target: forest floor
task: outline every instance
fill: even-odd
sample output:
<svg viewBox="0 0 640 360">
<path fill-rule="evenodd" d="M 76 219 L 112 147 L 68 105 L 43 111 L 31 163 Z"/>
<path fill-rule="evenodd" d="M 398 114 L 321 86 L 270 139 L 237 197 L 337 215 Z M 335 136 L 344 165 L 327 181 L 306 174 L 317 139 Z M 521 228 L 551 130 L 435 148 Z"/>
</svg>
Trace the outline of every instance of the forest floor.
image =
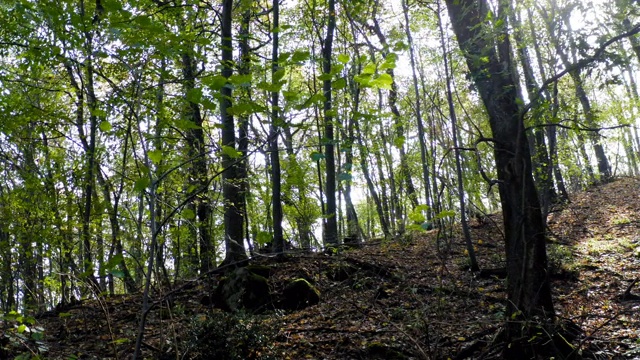
<svg viewBox="0 0 640 360">
<path fill-rule="evenodd" d="M 482 277 L 469 272 L 462 238 L 457 231 L 437 242 L 437 230 L 432 230 L 404 242 L 371 242 L 357 249 L 345 250 L 333 255 L 293 253 L 284 261 L 263 257 L 254 261 L 270 267 L 269 285 L 274 292 L 279 291 L 288 278 L 307 278 L 321 293 L 319 304 L 295 311 L 268 310 L 258 315 L 227 315 L 205 303 L 218 279 L 214 277 L 202 278 L 176 285 L 170 290 L 153 292 L 154 307 L 149 313 L 142 350 L 145 359 L 429 359 L 495 358 L 499 350 L 492 342 L 500 330 L 504 318 L 505 300 L 505 282 L 502 276 Z M 577 351 L 589 349 L 590 359 L 640 359 L 640 286 L 633 287 L 640 275 L 640 179 L 623 178 L 572 196 L 571 202 L 549 215 L 550 239 L 548 246 L 556 311 L 562 319 L 569 319 L 585 332 L 573 342 Z M 141 306 L 141 296 L 134 294 L 87 300 L 39 315 L 34 319 L 4 317 L 0 358 L 11 358 L 21 354 L 41 354 L 44 359 L 130 359 L 134 348 Z M 472 235 L 481 269 L 495 269 L 505 265 L 500 216 L 495 214 L 473 224 Z"/>
</svg>

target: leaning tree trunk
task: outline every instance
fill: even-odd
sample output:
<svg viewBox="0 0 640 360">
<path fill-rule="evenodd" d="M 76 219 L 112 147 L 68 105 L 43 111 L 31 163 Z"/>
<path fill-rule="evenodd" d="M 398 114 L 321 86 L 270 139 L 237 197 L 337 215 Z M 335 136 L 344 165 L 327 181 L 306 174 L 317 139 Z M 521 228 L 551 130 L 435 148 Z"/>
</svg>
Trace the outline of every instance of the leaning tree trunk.
<svg viewBox="0 0 640 360">
<path fill-rule="evenodd" d="M 543 324 L 552 321 L 554 313 L 549 280 L 547 274 L 547 257 L 545 245 L 545 229 L 542 219 L 539 201 L 533 178 L 530 152 L 519 107 L 515 81 L 512 70 L 509 36 L 503 29 L 486 29 L 486 21 L 489 8 L 486 0 L 446 0 L 447 5 L 454 30 L 470 71 L 487 111 L 494 142 L 494 150 L 505 229 L 505 244 L 507 264 L 507 322 L 506 333 L 508 345 L 505 349 L 505 358 L 532 358 L 537 352 L 527 341 L 535 330 L 523 325 L 523 321 L 540 320 Z M 498 19 L 506 29 L 506 19 L 498 14 Z"/>
</svg>

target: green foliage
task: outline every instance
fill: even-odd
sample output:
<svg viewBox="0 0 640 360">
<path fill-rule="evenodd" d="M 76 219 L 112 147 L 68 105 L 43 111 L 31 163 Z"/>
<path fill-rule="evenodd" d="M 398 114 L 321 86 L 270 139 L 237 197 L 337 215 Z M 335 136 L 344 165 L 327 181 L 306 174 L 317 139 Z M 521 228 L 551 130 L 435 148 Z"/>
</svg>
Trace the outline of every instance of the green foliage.
<svg viewBox="0 0 640 360">
<path fill-rule="evenodd" d="M 260 318 L 241 313 L 231 314 L 216 311 L 206 315 L 198 315 L 192 320 L 191 340 L 188 346 L 189 358 L 195 360 L 215 359 L 224 360 L 239 360 L 250 359 L 269 360 L 273 358 L 262 354 L 263 350 L 269 347 L 272 343 L 277 330 L 262 322 Z"/>
<path fill-rule="evenodd" d="M 22 315 L 15 311 L 10 312 L 0 316 L 4 334 L 4 338 L 7 342 L 0 342 L 4 345 L 0 349 L 0 354 L 15 354 L 13 359 L 23 359 L 27 360 L 44 359 L 43 354 L 47 353 L 48 347 L 45 341 L 44 329 L 36 324 L 36 320 L 32 317 Z"/>
</svg>

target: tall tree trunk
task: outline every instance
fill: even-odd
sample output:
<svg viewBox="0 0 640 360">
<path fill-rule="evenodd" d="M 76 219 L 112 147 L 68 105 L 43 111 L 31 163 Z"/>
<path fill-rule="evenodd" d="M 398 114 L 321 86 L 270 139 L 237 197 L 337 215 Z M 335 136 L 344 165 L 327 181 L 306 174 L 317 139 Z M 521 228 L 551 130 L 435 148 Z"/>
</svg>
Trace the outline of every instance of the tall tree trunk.
<svg viewBox="0 0 640 360">
<path fill-rule="evenodd" d="M 501 10 L 495 20 L 503 23 L 500 29 L 485 30 L 489 7 L 486 0 L 446 0 L 447 6 L 455 34 L 466 59 L 468 67 L 489 115 L 489 121 L 495 143 L 494 148 L 505 230 L 505 245 L 507 264 L 507 290 L 506 335 L 509 343 L 504 350 L 505 358 L 533 358 L 537 352 L 528 341 L 535 330 L 522 325 L 522 320 L 530 321 L 537 317 L 544 325 L 555 317 L 547 268 L 547 258 L 545 240 L 545 230 L 538 197 L 532 174 L 531 157 L 523 123 L 521 119 L 514 76 L 511 72 L 512 65 L 509 35 L 505 32 L 507 20 Z M 495 30 L 499 30 L 495 37 L 491 37 Z M 488 61 L 476 61 L 482 58 Z"/>
<path fill-rule="evenodd" d="M 532 122 L 534 126 L 529 136 L 533 144 L 531 148 L 532 152 L 532 162 L 534 174 L 534 178 L 538 187 L 541 202 L 543 218 L 545 222 L 548 214 L 550 205 L 556 201 L 557 194 L 554 187 L 552 173 L 552 162 L 551 162 L 545 139 L 545 131 L 542 125 L 548 122 L 550 111 L 544 104 L 550 101 L 548 91 L 545 89 L 543 98 L 538 96 L 540 88 L 535 78 L 533 69 L 524 39 L 522 28 L 519 17 L 512 5 L 510 3 L 509 16 L 514 28 L 514 39 L 516 43 L 516 50 L 521 64 L 525 82 L 525 87 L 529 96 L 534 102 L 532 116 Z"/>
<path fill-rule="evenodd" d="M 373 199 L 382 229 L 384 238 L 389 240 L 391 237 L 391 232 L 389 228 L 389 220 L 387 216 L 387 213 L 384 207 L 383 202 L 380 198 L 376 189 L 371 175 L 369 169 L 369 152 L 362 139 L 362 132 L 360 131 L 359 122 L 355 122 L 354 126 L 358 134 L 356 137 L 359 145 L 360 155 L 360 164 L 370 195 Z M 384 181 L 380 181 L 381 184 L 384 184 Z M 378 164 L 381 159 L 377 159 Z"/>
<path fill-rule="evenodd" d="M 186 140 L 188 145 L 189 171 L 190 186 L 198 193 L 193 200 L 197 217 L 198 241 L 200 250 L 199 269 L 201 273 L 205 273 L 212 269 L 215 256 L 215 252 L 211 235 L 210 223 L 212 211 L 211 204 L 208 194 L 208 184 L 207 153 L 203 125 L 203 120 L 199 104 L 188 97 L 194 91 L 196 83 L 197 62 L 192 44 L 185 48 L 182 53 L 182 72 L 184 79 L 183 84 L 187 102 L 184 112 L 184 118 L 192 123 L 193 127 L 188 129 L 186 133 Z M 242 243 L 242 237 L 233 239 Z"/>
<path fill-rule="evenodd" d="M 552 174 L 555 179 L 558 189 L 561 195 L 561 200 L 569 200 L 561 170 L 558 163 L 557 144 L 556 138 L 557 132 L 557 127 L 554 125 L 547 127 L 546 134 L 549 140 L 549 160 Z M 543 56 L 540 47 L 540 42 L 538 39 L 538 34 L 532 20 L 533 18 L 533 13 L 531 7 L 527 7 L 527 15 L 530 21 L 528 21 L 529 27 L 529 31 L 536 57 L 536 61 L 542 80 L 547 78 L 544 64 L 543 63 Z M 557 82 L 555 82 L 553 95 L 550 94 L 547 89 L 543 89 L 546 98 L 551 100 L 551 114 L 550 119 L 556 119 L 556 116 L 559 110 L 557 88 Z"/>
<path fill-rule="evenodd" d="M 269 137 L 269 148 L 271 164 L 273 220 L 273 251 L 281 255 L 284 250 L 284 241 L 282 223 L 283 219 L 281 183 L 281 177 L 280 158 L 278 146 L 279 132 L 279 90 L 271 92 L 271 119 Z M 271 78 L 274 87 L 280 80 L 278 58 L 279 54 L 279 17 L 280 13 L 279 8 L 279 0 L 273 0 L 272 6 L 273 18 L 272 41 Z"/>
<path fill-rule="evenodd" d="M 420 151 L 422 166 L 422 171 L 424 187 L 424 193 L 425 205 L 431 206 L 429 199 L 429 182 L 429 163 L 427 157 L 427 152 L 424 127 L 422 115 L 421 96 L 416 69 L 416 63 L 414 46 L 412 33 L 410 27 L 409 11 L 408 0 L 402 0 L 403 13 L 405 22 L 404 23 L 404 27 L 407 39 L 409 50 L 409 56 L 412 73 L 412 83 L 415 96 L 415 110 L 417 127 L 420 147 Z M 431 220 L 431 209 L 427 213 L 427 220 Z"/>
<path fill-rule="evenodd" d="M 574 83 L 576 96 L 582 107 L 585 118 L 585 122 L 589 128 L 596 128 L 596 116 L 591 106 L 591 102 L 584 87 L 584 82 L 581 75 L 580 68 L 576 68 L 568 72 Z M 611 177 L 611 168 L 598 134 L 590 131 L 589 137 L 597 159 L 599 173 L 601 180 L 606 181 Z M 569 60 L 568 54 L 562 47 L 554 30 L 553 19 L 548 15 L 544 9 L 540 8 L 542 16 L 545 20 L 551 41 L 564 66 L 568 69 L 572 64 Z M 573 43 L 573 37 L 569 19 L 568 17 L 563 20 L 568 28 L 567 35 L 570 39 L 570 43 Z M 576 45 L 570 44 L 573 64 L 577 64 L 576 51 Z"/>
<path fill-rule="evenodd" d="M 326 193 L 326 211 L 325 215 L 326 219 L 326 226 L 324 234 L 324 242 L 325 246 L 337 245 L 338 241 L 337 211 L 336 202 L 336 171 L 335 166 L 333 110 L 332 105 L 332 78 L 323 80 L 323 94 L 325 98 L 323 110 L 324 120 L 325 153 L 326 169 Z M 326 37 L 324 40 L 322 49 L 323 63 L 323 75 L 326 76 L 331 73 L 334 32 L 336 25 L 336 13 L 335 0 L 328 0 Z"/>
<path fill-rule="evenodd" d="M 239 117 L 238 146 L 238 150 L 242 156 L 242 160 L 237 164 L 238 175 L 241 180 L 240 191 L 244 194 L 242 203 L 238 204 L 240 213 L 242 213 L 245 221 L 245 240 L 250 252 L 253 251 L 250 240 L 249 222 L 250 222 L 247 211 L 248 207 L 249 185 L 248 177 L 249 161 L 248 157 L 249 139 L 249 126 L 250 116 L 244 114 Z M 239 75 L 251 75 L 251 51 L 249 43 L 250 35 L 250 23 L 252 15 L 252 11 L 250 7 L 251 1 L 242 14 L 241 22 L 239 32 L 240 63 L 238 69 Z M 251 90 L 247 87 L 242 95 L 250 100 Z"/>
<path fill-rule="evenodd" d="M 440 33 L 440 44 L 443 58 L 445 73 L 445 79 L 449 114 L 451 121 L 452 138 L 454 150 L 456 171 L 458 196 L 460 211 L 461 223 L 467 251 L 469 258 L 470 271 L 475 272 L 479 270 L 479 266 L 475 254 L 475 250 L 471 238 L 467 215 L 464 184 L 464 180 L 462 172 L 460 149 L 458 143 L 458 131 L 457 116 L 455 109 L 451 84 L 451 78 L 449 60 L 449 55 L 445 43 L 445 35 L 442 23 L 442 19 L 438 15 L 438 25 Z M 439 8 L 440 4 L 439 2 L 437 14 L 441 13 Z"/>
<path fill-rule="evenodd" d="M 241 211 L 241 205 L 244 201 L 245 194 L 241 193 L 240 183 L 242 179 L 238 177 L 237 159 L 229 155 L 236 149 L 235 127 L 234 119 L 228 110 L 231 106 L 232 90 L 231 86 L 223 86 L 221 90 L 220 105 L 220 115 L 222 127 L 222 145 L 231 151 L 223 151 L 222 158 L 223 171 L 222 178 L 223 182 L 224 216 L 226 255 L 224 263 L 231 263 L 248 259 L 247 258 L 243 242 L 243 235 L 244 215 Z M 221 29 L 222 76 L 228 79 L 232 75 L 233 69 L 232 18 L 233 0 L 223 0 L 222 8 Z"/>
<path fill-rule="evenodd" d="M 403 121 L 397 105 L 398 95 L 398 86 L 395 80 L 395 76 L 393 68 L 389 68 L 385 71 L 393 80 L 388 96 L 388 103 L 393 115 L 396 141 L 393 142 L 399 150 L 400 158 L 400 176 L 406 187 L 406 192 L 413 209 L 418 205 L 417 195 L 408 164 L 404 138 L 405 138 Z M 382 31 L 376 16 L 378 5 L 376 2 L 373 18 L 373 29 L 383 47 L 382 55 L 385 57 L 396 55 L 389 52 L 389 47 L 386 37 Z M 401 211 L 397 210 L 398 215 L 401 216 Z M 402 206 L 398 201 L 397 207 Z"/>
<path fill-rule="evenodd" d="M 551 166 L 553 173 L 560 195 L 560 199 L 563 201 L 569 201 L 569 196 L 566 188 L 564 179 L 559 164 L 557 146 L 557 126 L 551 126 L 547 128 L 547 136 L 549 140 L 549 149 Z M 558 89 L 557 82 L 554 82 L 553 92 L 551 104 L 551 118 L 556 120 L 559 110 Z"/>
</svg>

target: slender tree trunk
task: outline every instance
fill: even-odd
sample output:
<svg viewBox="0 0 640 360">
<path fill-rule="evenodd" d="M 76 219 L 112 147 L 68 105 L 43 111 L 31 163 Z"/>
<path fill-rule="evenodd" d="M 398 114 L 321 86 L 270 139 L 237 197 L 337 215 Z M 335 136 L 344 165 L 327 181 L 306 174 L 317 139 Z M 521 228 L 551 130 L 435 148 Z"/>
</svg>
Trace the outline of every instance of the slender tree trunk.
<svg viewBox="0 0 640 360">
<path fill-rule="evenodd" d="M 417 195 L 407 160 L 407 156 L 404 143 L 405 134 L 403 121 L 397 105 L 398 97 L 398 90 L 393 68 L 387 68 L 386 73 L 394 80 L 389 91 L 388 98 L 388 103 L 393 115 L 396 141 L 394 143 L 398 149 L 400 156 L 400 176 L 406 187 L 407 196 L 411 203 L 413 209 L 418 205 Z M 386 37 L 382 31 L 376 16 L 376 11 L 374 11 L 373 18 L 373 29 L 384 49 L 382 54 L 385 58 L 389 56 L 396 56 L 389 53 L 389 47 Z M 403 213 L 398 209 L 397 214 Z M 399 201 L 397 207 L 401 206 Z M 378 8 L 377 2 L 375 7 Z"/>
<path fill-rule="evenodd" d="M 186 131 L 186 139 L 188 146 L 187 155 L 190 161 L 189 170 L 190 185 L 198 194 L 193 200 L 197 218 L 198 241 L 200 250 L 199 269 L 201 273 L 205 273 L 212 269 L 215 256 L 214 246 L 211 237 L 210 220 L 212 212 L 211 203 L 208 194 L 208 183 L 207 154 L 203 125 L 203 119 L 200 109 L 200 105 L 196 102 L 189 100 L 189 95 L 194 91 L 196 84 L 197 61 L 192 45 L 184 45 L 189 47 L 182 51 L 182 73 L 184 78 L 183 85 L 187 100 L 184 116 L 186 120 L 191 122 L 195 126 Z M 234 239 L 242 244 L 242 237 Z"/>
<path fill-rule="evenodd" d="M 422 115 L 421 96 L 416 69 L 416 64 L 414 46 L 412 33 L 410 27 L 409 11 L 408 0 L 402 0 L 403 13 L 405 22 L 404 23 L 404 27 L 407 39 L 409 50 L 409 57 L 411 65 L 412 75 L 412 83 L 415 96 L 415 110 L 417 127 L 420 147 L 420 151 L 422 166 L 422 171 L 424 187 L 425 205 L 431 206 L 429 199 L 429 163 L 427 157 L 427 152 L 424 127 Z M 430 209 L 427 213 L 427 220 L 431 220 Z"/>
<path fill-rule="evenodd" d="M 538 187 L 541 201 L 543 217 L 545 221 L 551 204 L 555 202 L 557 197 L 553 183 L 552 170 L 552 164 L 545 139 L 545 131 L 542 125 L 548 122 L 550 112 L 548 107 L 543 107 L 549 100 L 549 95 L 547 90 L 545 89 L 543 98 L 538 96 L 540 88 L 535 78 L 533 68 L 530 61 L 530 57 L 523 39 L 522 28 L 518 14 L 515 11 L 510 3 L 509 13 L 514 30 L 514 39 L 516 43 L 516 49 L 522 68 L 527 92 L 534 102 L 532 116 L 534 126 L 529 137 L 532 141 L 532 161 L 534 172 L 534 178 Z"/>
<path fill-rule="evenodd" d="M 241 191 L 244 201 L 239 206 L 239 211 L 243 214 L 245 222 L 245 238 L 244 240 L 249 247 L 250 252 L 254 249 L 251 247 L 249 227 L 250 228 L 248 212 L 248 198 L 250 194 L 249 189 L 250 184 L 248 180 L 249 170 L 248 147 L 249 149 L 249 123 L 250 119 L 249 115 L 241 115 L 239 119 L 238 144 L 238 150 L 242 155 L 242 160 L 238 164 L 238 174 L 241 181 Z M 251 51 L 249 43 L 250 35 L 251 8 L 248 6 L 243 13 L 240 26 L 239 35 L 240 62 L 238 71 L 240 75 L 251 75 Z M 243 96 L 250 99 L 251 93 L 249 87 L 244 90 Z"/>
<path fill-rule="evenodd" d="M 336 174 L 334 144 L 334 125 L 332 99 L 332 79 L 323 80 L 323 94 L 325 98 L 323 110 L 324 120 L 325 153 L 326 169 L 326 181 L 325 185 L 326 189 L 326 211 L 325 215 L 326 219 L 326 226 L 324 234 L 324 242 L 325 246 L 337 245 L 338 241 L 337 211 L 336 202 Z M 328 0 L 326 37 L 324 40 L 322 49 L 323 63 L 323 74 L 331 74 L 332 60 L 334 33 L 336 25 L 336 13 L 335 0 Z"/>
<path fill-rule="evenodd" d="M 585 123 L 591 128 L 596 128 L 596 117 L 592 109 L 591 104 L 584 87 L 584 82 L 580 73 L 580 69 L 576 69 L 568 72 L 574 83 L 576 96 L 581 104 L 585 118 Z M 599 173 L 601 180 L 606 181 L 611 177 L 611 168 L 598 134 L 591 132 L 589 138 L 593 146 L 597 161 Z M 557 53 L 561 59 L 565 68 L 569 68 L 572 64 L 569 60 L 568 55 L 561 45 L 558 40 L 558 34 L 554 30 L 551 19 L 544 9 L 541 9 L 542 18 L 544 18 L 551 41 L 554 46 Z M 569 19 L 567 18 L 565 22 L 568 29 L 567 35 L 573 44 L 573 39 Z M 572 45 L 571 51 L 573 64 L 577 63 L 576 53 L 575 45 Z"/>
<path fill-rule="evenodd" d="M 280 159 L 278 146 L 279 132 L 279 91 L 273 91 L 271 94 L 271 118 L 269 138 L 269 148 L 271 164 L 273 220 L 273 251 L 280 254 L 284 251 L 284 241 L 282 224 L 283 218 L 281 191 L 281 178 Z M 278 58 L 279 54 L 279 0 L 273 0 L 273 4 L 272 11 L 273 15 L 272 48 L 271 70 L 272 82 L 274 85 L 280 81 Z"/>
<path fill-rule="evenodd" d="M 387 214 L 382 201 L 379 196 L 370 173 L 368 160 L 369 156 L 369 152 L 362 139 L 362 133 L 360 130 L 359 123 L 355 121 L 354 126 L 357 133 L 356 137 L 359 145 L 360 155 L 360 164 L 370 195 L 374 202 L 381 226 L 385 239 L 391 239 L 391 233 L 389 227 L 389 221 L 386 215 Z M 377 163 L 381 162 L 378 158 Z M 385 183 L 381 180 L 381 184 Z"/>
<path fill-rule="evenodd" d="M 445 72 L 445 79 L 449 114 L 451 121 L 452 140 L 454 149 L 457 183 L 457 188 L 460 211 L 461 223 L 467 251 L 469 258 L 470 271 L 474 272 L 479 271 L 479 266 L 475 254 L 475 252 L 471 237 L 467 216 L 464 182 L 460 157 L 461 157 L 460 150 L 458 143 L 458 133 L 457 116 L 455 109 L 451 84 L 451 77 L 449 63 L 449 55 L 445 43 L 445 35 L 442 23 L 442 19 L 438 15 L 438 25 L 440 33 L 440 44 L 442 52 Z M 441 13 L 439 8 L 440 4 L 439 2 L 437 14 Z"/>
<path fill-rule="evenodd" d="M 549 149 L 551 166 L 553 173 L 560 195 L 560 200 L 565 201 L 569 201 L 569 196 L 566 188 L 564 179 L 559 164 L 557 146 L 557 126 L 551 126 L 547 128 L 547 136 L 549 140 Z M 557 81 L 554 84 L 551 109 L 551 118 L 556 119 L 559 110 Z"/>
</svg>

